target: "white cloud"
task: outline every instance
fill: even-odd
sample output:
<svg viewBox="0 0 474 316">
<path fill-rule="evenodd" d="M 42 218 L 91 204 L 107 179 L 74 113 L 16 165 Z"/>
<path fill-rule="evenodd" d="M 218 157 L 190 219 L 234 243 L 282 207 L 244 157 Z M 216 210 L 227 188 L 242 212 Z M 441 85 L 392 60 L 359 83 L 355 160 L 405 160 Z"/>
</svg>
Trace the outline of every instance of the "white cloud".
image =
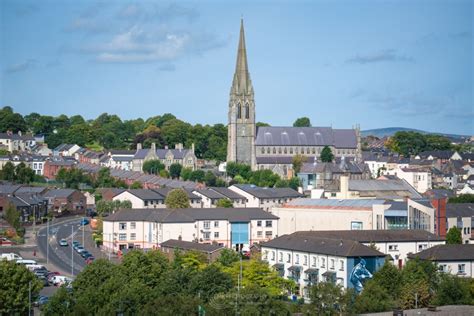
<svg viewBox="0 0 474 316">
<path fill-rule="evenodd" d="M 24 71 L 28 70 L 35 67 L 37 64 L 37 60 L 33 59 L 29 59 L 22 62 L 8 66 L 5 70 L 8 73 L 12 73 Z"/>
</svg>

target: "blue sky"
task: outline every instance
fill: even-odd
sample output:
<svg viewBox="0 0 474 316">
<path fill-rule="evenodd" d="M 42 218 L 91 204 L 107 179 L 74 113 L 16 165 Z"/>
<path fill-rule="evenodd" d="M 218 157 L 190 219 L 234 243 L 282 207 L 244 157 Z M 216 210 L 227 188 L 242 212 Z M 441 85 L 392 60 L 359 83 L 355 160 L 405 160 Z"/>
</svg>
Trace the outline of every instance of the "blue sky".
<svg viewBox="0 0 474 316">
<path fill-rule="evenodd" d="M 474 134 L 473 68 L 473 1 L 448 0 L 444 1 L 198 1 L 165 2 L 161 1 L 48 1 L 4 0 L 0 3 L 0 106 L 9 105 L 22 114 L 33 112 L 52 115 L 64 114 L 79 114 L 91 119 L 104 112 L 118 114 L 124 119 L 153 116 L 169 112 L 190 123 L 226 123 L 229 93 L 235 64 L 240 18 L 244 17 L 249 64 L 256 100 L 257 120 L 276 125 L 290 125 L 297 117 L 308 116 L 314 125 L 348 128 L 358 123 L 362 129 L 398 126 L 448 133 Z"/>
</svg>

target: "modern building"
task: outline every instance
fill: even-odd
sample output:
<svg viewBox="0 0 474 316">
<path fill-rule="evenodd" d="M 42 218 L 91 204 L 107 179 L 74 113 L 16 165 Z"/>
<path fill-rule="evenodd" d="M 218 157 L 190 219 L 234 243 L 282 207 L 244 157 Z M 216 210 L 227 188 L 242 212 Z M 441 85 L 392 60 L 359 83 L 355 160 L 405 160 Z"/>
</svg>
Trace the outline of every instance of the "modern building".
<svg viewBox="0 0 474 316">
<path fill-rule="evenodd" d="M 410 254 L 408 258 L 413 259 L 418 258 L 422 260 L 428 260 L 436 263 L 442 272 L 449 273 L 461 277 L 474 278 L 474 244 L 461 244 L 459 245 L 441 245 L 430 248 L 416 254 Z"/>
<path fill-rule="evenodd" d="M 250 165 L 253 170 L 259 169 L 269 169 L 283 176 L 289 177 L 293 175 L 292 166 L 292 158 L 297 154 L 312 157 L 319 157 L 323 147 L 328 146 L 336 157 L 346 157 L 361 158 L 360 128 L 350 129 L 334 129 L 330 127 L 256 127 L 256 109 L 254 97 L 254 91 L 248 67 L 243 21 L 241 21 L 240 33 L 235 71 L 231 88 L 228 112 L 228 139 L 227 162 L 238 162 Z"/>
<path fill-rule="evenodd" d="M 307 299 L 310 286 L 322 282 L 331 282 L 347 288 L 353 288 L 358 292 L 362 291 L 364 282 L 372 277 L 374 273 L 382 267 L 385 261 L 385 254 L 362 244 L 356 241 L 338 238 L 324 238 L 309 233 L 303 234 L 296 233 L 289 235 L 284 235 L 265 243 L 261 246 L 262 260 L 267 261 L 270 266 L 275 268 L 281 276 L 295 281 L 299 286 L 299 294 Z"/>
<path fill-rule="evenodd" d="M 103 227 L 103 242 L 104 248 L 115 252 L 119 250 L 136 248 L 147 249 L 159 248 L 162 243 L 170 239 L 212 244 L 213 243 L 238 250 L 247 249 L 254 244 L 267 241 L 278 235 L 278 217 L 262 210 L 257 208 L 210 208 L 194 209 L 189 209 L 131 209 L 121 210 L 104 218 Z"/>
</svg>

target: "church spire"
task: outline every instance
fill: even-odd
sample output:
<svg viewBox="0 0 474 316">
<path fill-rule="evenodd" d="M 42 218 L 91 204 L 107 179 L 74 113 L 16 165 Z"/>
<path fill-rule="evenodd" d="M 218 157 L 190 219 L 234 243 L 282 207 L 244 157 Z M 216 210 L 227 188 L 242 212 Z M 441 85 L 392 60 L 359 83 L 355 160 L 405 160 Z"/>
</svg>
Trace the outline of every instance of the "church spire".
<svg viewBox="0 0 474 316">
<path fill-rule="evenodd" d="M 253 90 L 248 69 L 244 30 L 243 19 L 241 19 L 240 35 L 237 55 L 236 68 L 233 81 L 232 92 L 239 94 L 249 94 L 253 92 Z"/>
</svg>

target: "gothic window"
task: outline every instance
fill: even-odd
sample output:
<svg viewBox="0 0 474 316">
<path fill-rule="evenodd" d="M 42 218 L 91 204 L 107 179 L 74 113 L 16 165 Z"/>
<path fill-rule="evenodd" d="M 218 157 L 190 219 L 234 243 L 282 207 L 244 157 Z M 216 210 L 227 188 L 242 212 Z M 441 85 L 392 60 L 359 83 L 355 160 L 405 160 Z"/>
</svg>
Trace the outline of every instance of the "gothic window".
<svg viewBox="0 0 474 316">
<path fill-rule="evenodd" d="M 294 148 L 290 147 L 290 154 L 293 154 L 293 149 Z"/>
<path fill-rule="evenodd" d="M 237 112 L 238 110 L 237 114 L 237 118 L 240 119 L 242 118 L 242 108 L 239 102 L 237 105 Z"/>
<path fill-rule="evenodd" d="M 280 146 L 278 149 L 278 153 L 281 154 L 282 152 L 282 150 Z"/>
<path fill-rule="evenodd" d="M 276 149 L 277 148 L 273 147 L 273 154 L 276 154 Z"/>
<path fill-rule="evenodd" d="M 310 148 L 308 146 L 306 152 L 308 155 L 310 152 Z"/>
<path fill-rule="evenodd" d="M 284 154 L 287 154 L 287 148 L 285 146 L 284 150 Z"/>
<path fill-rule="evenodd" d="M 270 154 L 270 149 L 271 148 L 267 147 L 267 154 Z"/>
<path fill-rule="evenodd" d="M 249 119 L 250 112 L 249 105 L 250 104 L 246 103 L 245 108 L 245 118 L 248 119 Z"/>
<path fill-rule="evenodd" d="M 312 154 L 315 154 L 315 148 L 313 146 L 312 150 Z"/>
<path fill-rule="evenodd" d="M 261 153 L 264 154 L 265 152 L 265 150 L 263 146 L 261 149 Z"/>
</svg>

